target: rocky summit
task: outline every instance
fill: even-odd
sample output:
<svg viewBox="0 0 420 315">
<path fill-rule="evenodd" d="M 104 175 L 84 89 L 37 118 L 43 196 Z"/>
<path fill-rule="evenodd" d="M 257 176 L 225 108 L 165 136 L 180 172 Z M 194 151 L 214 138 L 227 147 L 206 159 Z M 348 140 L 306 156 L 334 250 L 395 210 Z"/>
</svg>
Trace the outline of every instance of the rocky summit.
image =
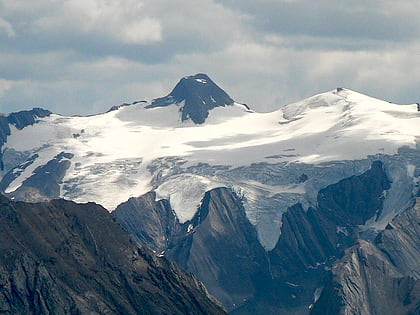
<svg viewBox="0 0 420 315">
<path fill-rule="evenodd" d="M 176 105 L 180 106 L 181 117 L 182 121 L 190 119 L 196 124 L 200 124 L 204 123 L 209 114 L 209 111 L 217 107 L 221 107 L 233 105 L 234 101 L 229 95 L 218 86 L 205 74 L 198 74 L 182 78 L 168 96 L 153 100 L 151 104 L 147 106 L 148 108 L 161 107 L 172 105 Z"/>
</svg>

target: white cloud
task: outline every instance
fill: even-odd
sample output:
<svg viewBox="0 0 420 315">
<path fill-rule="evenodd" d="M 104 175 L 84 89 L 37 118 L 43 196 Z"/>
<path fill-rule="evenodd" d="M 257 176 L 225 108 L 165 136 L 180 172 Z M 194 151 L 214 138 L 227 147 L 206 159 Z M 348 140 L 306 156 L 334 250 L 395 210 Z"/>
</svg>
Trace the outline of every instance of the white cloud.
<svg viewBox="0 0 420 315">
<path fill-rule="evenodd" d="M 117 42 L 133 44 L 144 44 L 158 42 L 162 39 L 162 31 L 160 21 L 155 17 L 148 16 L 141 1 L 133 0 L 37 0 L 35 4 L 27 3 L 27 1 L 18 0 L 14 1 L 6 0 L 2 0 L 2 5 L 7 15 L 12 16 L 22 21 L 21 26 L 26 33 L 31 33 L 47 37 L 52 34 L 60 34 L 65 37 L 71 32 L 73 37 L 79 35 L 88 36 L 99 36 L 111 38 Z"/>
<path fill-rule="evenodd" d="M 4 19 L 0 17 L 0 37 L 2 33 L 3 33 L 10 38 L 11 37 L 15 37 L 16 35 L 16 34 L 14 29 L 10 23 Z"/>
<path fill-rule="evenodd" d="M 145 14 L 142 2 L 137 0 L 73 0 L 64 2 L 60 11 L 59 18 L 66 14 L 70 20 L 76 19 L 79 22 L 77 26 L 86 32 L 103 33 L 107 34 L 116 39 L 128 43 L 139 44 L 160 41 L 162 38 L 162 30 L 159 20 L 155 18 L 149 17 Z"/>
<path fill-rule="evenodd" d="M 147 42 L 162 41 L 162 29 L 160 23 L 155 19 L 149 18 L 145 18 L 142 20 L 128 23 L 122 27 L 119 33 L 121 37 L 124 42 L 129 43 L 139 44 Z"/>
</svg>

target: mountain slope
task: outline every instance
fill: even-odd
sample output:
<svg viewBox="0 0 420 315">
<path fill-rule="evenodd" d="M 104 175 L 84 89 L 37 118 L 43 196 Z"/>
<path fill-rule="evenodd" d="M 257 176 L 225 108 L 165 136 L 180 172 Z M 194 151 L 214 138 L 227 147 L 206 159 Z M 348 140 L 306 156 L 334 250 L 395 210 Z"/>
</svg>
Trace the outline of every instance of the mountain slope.
<svg viewBox="0 0 420 315">
<path fill-rule="evenodd" d="M 0 115 L 0 147 L 7 142 L 7 137 L 10 136 L 13 128 L 20 130 L 28 126 L 35 124 L 39 119 L 50 115 L 51 113 L 50 111 L 39 108 L 34 108 L 31 110 L 26 110 L 9 114 L 10 115 Z M 6 166 L 7 169 L 8 165 L 5 166 L 3 162 L 2 154 L 0 154 L 1 171 L 3 171 Z"/>
<path fill-rule="evenodd" d="M 384 204 L 384 196 L 390 188 L 390 183 L 382 163 L 376 160 L 368 171 L 358 176 L 353 176 L 330 185 L 319 191 L 317 207 L 306 209 L 300 204 L 296 204 L 283 213 L 280 238 L 272 250 L 265 252 L 258 239 L 255 229 L 246 218 L 241 199 L 228 188 L 216 188 L 206 193 L 193 219 L 182 224 L 178 221 L 167 200 L 155 201 L 155 193 L 149 193 L 141 197 L 132 199 L 118 207 L 113 213 L 124 228 L 135 236 L 139 244 L 149 244 L 161 256 L 165 255 L 169 256 L 204 282 L 209 291 L 221 301 L 228 310 L 235 310 L 237 314 L 288 314 L 293 310 L 300 314 L 309 313 L 309 307 L 313 302 L 314 291 L 323 286 L 333 264 L 360 236 L 361 228 L 366 221 L 382 212 Z M 419 263 L 415 258 L 411 258 L 412 267 Z M 408 250 L 412 247 L 408 241 Z"/>
<path fill-rule="evenodd" d="M 420 314 L 420 206 L 418 197 L 416 205 L 411 205 L 408 209 L 397 216 L 386 229 L 380 233 L 374 242 L 359 241 L 359 243 L 346 251 L 346 254 L 333 269 L 333 275 L 316 304 L 311 314 L 356 314 L 377 315 Z"/>
<path fill-rule="evenodd" d="M 269 262 L 271 279 L 260 286 L 253 298 L 236 310 L 235 314 L 308 314 L 316 296 L 321 290 L 329 276 L 331 268 L 348 247 L 352 246 L 360 236 L 361 228 L 366 220 L 381 211 L 385 195 L 390 186 L 382 163 L 377 161 L 372 164 L 371 169 L 360 175 L 347 178 L 321 189 L 318 194 L 318 205 L 305 210 L 302 204 L 296 204 L 289 208 L 282 216 L 281 234 L 275 247 L 267 253 Z M 362 208 L 365 216 L 359 214 Z"/>
<path fill-rule="evenodd" d="M 12 195 L 21 187 L 39 188 L 25 181 L 36 173 L 48 174 L 49 170 L 36 170 L 61 154 L 72 155 L 69 166 L 60 182 L 60 191 L 52 197 L 63 197 L 81 202 L 96 201 L 112 211 L 118 204 L 156 189 L 160 198 L 171 199 L 171 204 L 181 221 L 191 219 L 205 191 L 220 186 L 232 185 L 248 194 L 250 200 L 262 193 L 265 197 L 281 193 L 293 193 L 298 199 L 316 184 L 312 197 L 321 186 L 311 177 L 305 182 L 294 181 L 290 176 L 301 176 L 312 165 L 318 166 L 337 161 L 364 160 L 365 162 L 349 166 L 347 173 L 335 178 L 330 182 L 364 172 L 370 165 L 369 157 L 378 154 L 389 156 L 395 155 L 404 146 L 415 149 L 419 132 L 420 118 L 416 105 L 398 105 L 374 99 L 349 90 L 341 89 L 312 97 L 298 103 L 288 105 L 273 113 L 254 113 L 235 103 L 231 106 L 220 106 L 213 109 L 204 124 L 178 123 L 178 106 L 149 107 L 154 103 L 139 103 L 103 114 L 89 117 L 66 117 L 54 115 L 41 119 L 37 124 L 13 132 L 2 149 L 5 156 L 4 162 L 9 164 L 7 179 L 2 182 L 3 191 Z M 290 180 L 282 179 L 272 184 L 246 177 L 257 163 L 265 163 L 267 169 L 273 166 L 282 171 L 286 164 L 294 163 L 301 168 L 299 175 L 287 174 Z M 192 184 L 197 188 L 190 196 L 173 192 L 171 187 Z M 17 161 L 7 158 L 12 154 L 21 154 L 22 159 Z M 204 85 L 192 77 L 184 80 Z M 404 167 L 417 166 L 407 160 Z M 234 169 L 243 172 L 232 176 Z M 248 204 L 247 213 L 255 206 Z M 40 195 L 49 195 L 41 188 Z"/>
<path fill-rule="evenodd" d="M 117 225 L 107 211 L 98 205 L 89 203 L 82 205 L 62 200 L 55 200 L 48 203 L 31 204 L 22 202 L 14 203 L 0 195 L 1 240 L 0 249 L 0 309 L 7 314 L 192 314 L 224 314 L 222 310 L 211 301 L 202 285 L 195 279 L 164 258 L 154 258 L 131 242 L 128 235 Z"/>
<path fill-rule="evenodd" d="M 254 296 L 259 285 L 270 280 L 269 266 L 266 254 L 257 237 L 255 229 L 246 218 L 245 211 L 239 198 L 230 190 L 226 188 L 216 188 L 206 193 L 197 213 L 192 220 L 181 224 L 168 206 L 168 201 L 162 200 L 155 202 L 153 192 L 132 200 L 119 206 L 113 213 L 124 229 L 133 234 L 140 244 L 148 244 L 161 256 L 166 255 L 172 258 L 183 267 L 197 276 L 200 280 L 204 282 L 210 293 L 223 303 L 228 310 L 232 310 Z"/>
<path fill-rule="evenodd" d="M 200 74 L 183 78 L 168 96 L 150 101 L 137 102 L 115 107 L 107 113 L 88 117 L 67 117 L 51 114 L 20 130 L 9 123 L 11 132 L 2 148 L 4 166 L 0 187 L 9 197 L 18 200 L 47 200 L 57 197 L 83 202 L 96 201 L 115 214 L 119 221 L 137 242 L 151 247 L 157 256 L 171 256 L 186 269 L 194 271 L 227 307 L 241 314 L 270 313 L 305 314 L 323 286 L 333 264 L 356 239 L 373 240 L 411 201 L 418 189 L 420 174 L 420 114 L 417 105 L 398 105 L 340 88 L 283 107 L 271 113 L 257 113 L 235 102 L 206 76 Z"/>
</svg>

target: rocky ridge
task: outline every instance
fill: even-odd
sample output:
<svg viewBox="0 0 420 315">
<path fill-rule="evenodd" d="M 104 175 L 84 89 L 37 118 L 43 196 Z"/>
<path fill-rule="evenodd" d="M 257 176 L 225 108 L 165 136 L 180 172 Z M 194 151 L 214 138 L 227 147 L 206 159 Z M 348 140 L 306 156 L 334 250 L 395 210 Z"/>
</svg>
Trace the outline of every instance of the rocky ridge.
<svg viewBox="0 0 420 315">
<path fill-rule="evenodd" d="M 358 227 L 382 211 L 385 191 L 390 188 L 390 182 L 380 161 L 375 161 L 369 170 L 358 176 L 353 176 L 326 187 L 318 193 L 318 206 L 305 210 L 300 203 L 292 206 L 283 214 L 281 235 L 274 249 L 267 251 L 261 246 L 255 230 L 246 217 L 241 198 L 228 188 L 216 188 L 206 193 L 196 214 L 193 219 L 182 224 L 178 221 L 167 200 L 156 201 L 153 192 L 120 205 L 113 213 L 125 229 L 134 235 L 139 243 L 145 243 L 157 250 L 157 254 L 170 256 L 182 266 L 193 273 L 206 284 L 210 292 L 222 302 L 226 308 L 236 314 L 258 314 L 285 313 L 307 314 L 312 303 L 314 291 L 323 286 L 328 278 L 333 265 L 360 236 Z M 153 241 L 149 240 L 165 240 L 165 243 Z"/>
<path fill-rule="evenodd" d="M 79 204 L 58 199 L 47 203 L 35 203 L 13 202 L 0 195 L 0 236 L 2 240 L 0 247 L 0 311 L 6 314 L 224 314 L 224 312 L 207 293 L 202 284 L 191 275 L 184 272 L 173 263 L 164 258 L 156 258 L 149 254 L 147 249 L 136 246 L 105 209 L 93 203 Z"/>
<path fill-rule="evenodd" d="M 420 314 L 420 308 L 420 199 L 417 198 L 416 204 L 410 206 L 396 217 L 376 238 L 373 242 L 361 240 L 355 245 L 347 250 L 344 256 L 334 267 L 332 271 L 332 276 L 310 314 L 346 314 L 387 315 Z"/>
</svg>

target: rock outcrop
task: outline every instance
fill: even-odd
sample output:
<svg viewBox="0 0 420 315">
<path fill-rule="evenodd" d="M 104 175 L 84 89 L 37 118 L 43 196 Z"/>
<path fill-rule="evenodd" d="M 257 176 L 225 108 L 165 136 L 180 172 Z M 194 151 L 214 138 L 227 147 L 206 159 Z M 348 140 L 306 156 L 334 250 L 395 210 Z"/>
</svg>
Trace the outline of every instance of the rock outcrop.
<svg viewBox="0 0 420 315">
<path fill-rule="evenodd" d="M 150 193 L 138 198 L 133 198 L 127 203 L 121 205 L 113 213 L 122 226 L 133 234 L 140 243 L 152 245 L 158 254 L 164 252 L 187 270 L 195 274 L 206 286 L 211 294 L 221 301 L 228 310 L 232 310 L 245 302 L 256 294 L 256 289 L 260 284 L 270 280 L 269 267 L 267 256 L 263 248 L 259 243 L 255 229 L 247 219 L 240 199 L 229 188 L 216 188 L 206 193 L 201 205 L 192 220 L 180 224 L 166 200 L 154 201 L 154 193 Z"/>
<path fill-rule="evenodd" d="M 50 111 L 40 108 L 33 108 L 32 110 L 28 110 L 17 112 L 12 113 L 8 115 L 0 115 L 0 149 L 6 141 L 8 136 L 11 134 L 10 124 L 11 124 L 18 129 L 22 129 L 27 126 L 32 125 L 37 122 L 37 118 L 48 117 L 51 113 Z M 0 157 L 1 171 L 4 167 L 2 160 L 2 154 L 1 152 Z"/>
<path fill-rule="evenodd" d="M 70 161 L 73 157 L 73 154 L 69 153 L 61 152 L 45 164 L 36 168 L 33 172 L 31 176 L 24 180 L 20 187 L 11 193 L 5 195 L 12 197 L 16 200 L 31 202 L 46 201 L 60 196 L 60 185 L 71 163 Z M 11 169 L 5 174 L 0 183 L 0 189 L 3 190 L 8 187 L 10 183 L 14 181 L 28 166 L 35 162 L 38 157 L 36 154 L 24 164 Z"/>
<path fill-rule="evenodd" d="M 100 206 L 92 203 L 82 204 L 57 199 L 47 203 L 36 203 L 12 202 L 0 195 L 0 295 L 0 311 L 5 314 L 224 314 L 224 312 L 207 293 L 202 284 L 191 275 L 186 273 L 169 260 L 151 256 L 146 249 L 135 245 L 107 211 Z"/>
<path fill-rule="evenodd" d="M 333 267 L 333 275 L 323 291 L 311 314 L 342 314 L 391 315 L 420 314 L 420 271 L 420 201 L 417 197 L 417 203 L 398 215 L 388 226 L 385 230 L 378 234 L 374 242 L 360 240 L 358 244 L 347 250 L 345 256 Z"/>
<path fill-rule="evenodd" d="M 169 201 L 164 199 L 156 201 L 156 193 L 152 191 L 140 197 L 135 198 L 131 198 L 126 202 L 121 204 L 112 213 L 124 229 L 131 234 L 135 241 L 139 244 L 144 245 L 153 250 L 159 254 L 168 250 L 170 242 L 173 242 L 173 238 L 178 235 L 186 233 L 182 228 L 170 205 Z"/>
<path fill-rule="evenodd" d="M 292 314 L 306 314 L 310 311 L 309 307 L 314 301 L 314 292 L 324 285 L 330 274 L 331 267 L 357 239 L 359 230 L 358 226 L 375 217 L 382 211 L 384 194 L 391 185 L 381 162 L 377 161 L 365 173 L 344 179 L 319 191 L 316 207 L 310 207 L 306 211 L 300 203 L 291 207 L 283 214 L 280 238 L 273 250 L 266 252 L 259 243 L 255 229 L 247 219 L 240 199 L 228 188 L 216 188 L 206 193 L 193 219 L 182 224 L 177 219 L 167 200 L 155 201 L 154 192 L 138 198 L 134 198 L 117 208 L 114 213 L 124 228 L 135 236 L 139 244 L 148 244 L 157 251 L 171 257 L 183 267 L 192 272 L 205 283 L 211 293 L 221 301 L 227 309 L 237 314 Z"/>
<path fill-rule="evenodd" d="M 206 284 L 212 294 L 220 300 L 229 310 L 237 307 L 253 297 L 259 284 L 270 280 L 268 260 L 265 252 L 258 240 L 256 231 L 246 218 L 245 211 L 239 198 L 227 188 L 216 188 L 206 193 L 201 206 L 190 224 L 192 229 L 188 237 L 168 251 L 176 261 L 193 273 Z"/>
<path fill-rule="evenodd" d="M 234 102 L 226 92 L 219 87 L 205 74 L 195 74 L 197 75 L 188 76 L 181 79 L 169 95 L 154 100 L 147 108 L 162 107 L 177 104 L 182 104 L 180 109 L 181 113 L 181 120 L 184 121 L 190 119 L 196 124 L 200 124 L 204 123 L 209 114 L 209 111 L 216 107 L 232 105 Z"/>
</svg>

